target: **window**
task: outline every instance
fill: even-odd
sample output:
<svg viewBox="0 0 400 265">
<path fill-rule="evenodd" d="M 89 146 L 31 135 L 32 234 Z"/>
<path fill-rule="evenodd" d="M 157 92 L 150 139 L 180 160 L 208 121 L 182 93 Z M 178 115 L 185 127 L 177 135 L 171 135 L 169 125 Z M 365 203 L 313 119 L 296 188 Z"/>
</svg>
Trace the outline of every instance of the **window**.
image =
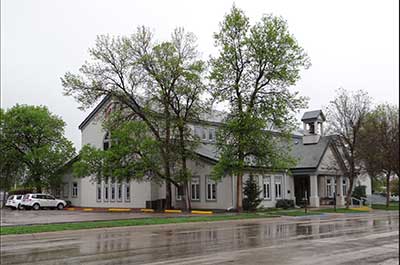
<svg viewBox="0 0 400 265">
<path fill-rule="evenodd" d="M 207 177 L 206 188 L 206 196 L 207 200 L 216 200 L 217 191 L 216 187 L 216 183 L 209 177 Z"/>
<path fill-rule="evenodd" d="M 275 197 L 278 199 L 282 198 L 282 192 L 281 194 L 282 189 L 281 184 L 281 177 L 279 176 L 275 176 Z"/>
<path fill-rule="evenodd" d="M 114 201 L 116 196 L 116 191 L 115 182 L 115 178 L 112 178 L 111 181 L 111 201 Z"/>
<path fill-rule="evenodd" d="M 126 182 L 128 183 L 125 183 L 125 201 L 128 202 L 130 201 L 131 194 L 130 193 L 130 182 Z"/>
<path fill-rule="evenodd" d="M 72 185 L 72 197 L 78 197 L 78 184 L 77 182 L 73 182 Z"/>
<path fill-rule="evenodd" d="M 121 183 L 117 183 L 117 199 L 118 201 L 122 201 L 122 185 Z"/>
<path fill-rule="evenodd" d="M 203 140 L 207 140 L 207 129 L 203 128 L 201 128 L 202 130 L 202 134 L 201 139 Z"/>
<path fill-rule="evenodd" d="M 178 188 L 177 186 L 175 190 L 176 200 L 181 200 L 183 195 L 183 187 L 181 184 Z"/>
<path fill-rule="evenodd" d="M 103 150 L 105 150 L 109 149 L 111 145 L 111 141 L 110 134 L 111 133 L 107 132 L 104 137 L 103 142 Z"/>
<path fill-rule="evenodd" d="M 99 180 L 97 181 L 96 190 L 96 199 L 97 201 L 101 201 L 102 197 L 102 191 L 101 180 Z"/>
<path fill-rule="evenodd" d="M 108 179 L 107 182 L 103 181 L 104 189 L 104 201 L 108 201 L 109 199 L 109 188 Z"/>
<path fill-rule="evenodd" d="M 194 129 L 195 136 L 199 137 L 200 139 L 202 136 L 202 132 L 201 134 L 202 128 L 201 127 L 197 127 L 197 125 Z"/>
<path fill-rule="evenodd" d="M 326 181 L 326 196 L 330 198 L 333 197 L 332 190 L 332 182 L 331 178 L 327 178 Z"/>
<path fill-rule="evenodd" d="M 271 177 L 267 176 L 264 176 L 263 179 L 263 198 L 266 199 L 271 199 Z"/>
<path fill-rule="evenodd" d="M 63 186 L 63 196 L 64 198 L 68 198 L 69 196 L 69 185 L 68 183 L 64 183 Z"/>
<path fill-rule="evenodd" d="M 209 128 L 208 133 L 209 136 L 208 137 L 209 141 L 215 141 L 215 128 Z"/>
<path fill-rule="evenodd" d="M 200 200 L 200 182 L 199 177 L 193 177 L 191 181 L 191 199 L 194 200 Z"/>
<path fill-rule="evenodd" d="M 343 192 L 342 196 L 346 196 L 347 192 L 347 181 L 344 177 L 342 181 L 342 186 Z"/>
</svg>

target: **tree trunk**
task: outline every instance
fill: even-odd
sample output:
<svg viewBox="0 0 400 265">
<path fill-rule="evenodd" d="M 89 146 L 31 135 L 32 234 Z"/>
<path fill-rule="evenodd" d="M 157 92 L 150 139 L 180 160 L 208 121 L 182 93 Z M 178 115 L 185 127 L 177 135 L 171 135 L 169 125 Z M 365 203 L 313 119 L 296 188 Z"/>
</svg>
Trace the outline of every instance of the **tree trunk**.
<svg viewBox="0 0 400 265">
<path fill-rule="evenodd" d="M 186 181 L 185 180 L 183 188 L 184 192 L 184 196 L 185 206 L 184 204 L 185 209 L 184 210 L 188 212 L 191 210 L 190 196 L 189 187 L 189 183 Z"/>
<path fill-rule="evenodd" d="M 171 209 L 172 205 L 171 192 L 172 194 L 171 189 L 171 182 L 167 180 L 166 183 L 166 199 L 165 206 L 163 206 L 167 209 Z"/>
<path fill-rule="evenodd" d="M 349 179 L 349 187 L 347 192 L 346 201 L 346 208 L 349 208 L 351 204 L 351 199 L 352 201 L 351 197 L 353 188 L 354 180 L 354 176 L 350 176 Z"/>
<path fill-rule="evenodd" d="M 237 175 L 237 191 L 236 189 L 237 201 L 236 208 L 238 212 L 242 212 L 243 210 L 243 173 L 241 173 Z"/>
<path fill-rule="evenodd" d="M 386 206 L 388 209 L 390 202 L 390 179 L 391 171 L 389 171 L 386 176 Z"/>
</svg>

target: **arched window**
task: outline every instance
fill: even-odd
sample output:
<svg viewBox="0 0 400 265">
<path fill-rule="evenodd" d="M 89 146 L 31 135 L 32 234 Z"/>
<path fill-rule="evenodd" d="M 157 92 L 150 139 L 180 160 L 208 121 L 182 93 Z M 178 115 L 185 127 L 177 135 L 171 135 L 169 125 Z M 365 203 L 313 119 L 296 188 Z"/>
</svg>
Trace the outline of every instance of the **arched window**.
<svg viewBox="0 0 400 265">
<path fill-rule="evenodd" d="M 103 142 L 103 150 L 106 150 L 110 148 L 111 144 L 111 139 L 110 134 L 111 133 L 107 132 L 104 137 Z"/>
</svg>

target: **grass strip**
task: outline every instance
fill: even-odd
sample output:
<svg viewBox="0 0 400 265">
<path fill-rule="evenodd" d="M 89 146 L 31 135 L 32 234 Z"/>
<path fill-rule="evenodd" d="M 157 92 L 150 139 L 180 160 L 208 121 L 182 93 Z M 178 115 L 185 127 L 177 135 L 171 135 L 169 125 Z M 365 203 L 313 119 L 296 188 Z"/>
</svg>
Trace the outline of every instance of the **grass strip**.
<svg viewBox="0 0 400 265">
<path fill-rule="evenodd" d="M 395 211 L 399 211 L 399 204 L 397 203 L 392 203 L 388 206 L 390 207 L 386 207 L 386 205 L 374 204 L 372 205 L 372 209 L 382 210 Z"/>
<path fill-rule="evenodd" d="M 214 221 L 237 220 L 244 219 L 265 218 L 278 217 L 271 214 L 244 213 L 243 214 L 233 215 L 207 216 L 184 217 L 162 218 L 149 218 L 135 219 L 121 220 L 99 221 L 73 223 L 51 224 L 21 226 L 4 226 L 0 228 L 0 235 L 25 234 L 71 230 L 89 229 L 100 228 L 120 227 L 133 226 L 154 225 L 167 224 L 182 223 L 203 222 Z"/>
<path fill-rule="evenodd" d="M 325 208 L 327 209 L 323 209 L 313 210 L 313 212 L 320 213 L 367 213 L 370 211 L 366 210 L 358 210 L 343 208 L 336 208 L 336 212 L 334 208 Z"/>
</svg>

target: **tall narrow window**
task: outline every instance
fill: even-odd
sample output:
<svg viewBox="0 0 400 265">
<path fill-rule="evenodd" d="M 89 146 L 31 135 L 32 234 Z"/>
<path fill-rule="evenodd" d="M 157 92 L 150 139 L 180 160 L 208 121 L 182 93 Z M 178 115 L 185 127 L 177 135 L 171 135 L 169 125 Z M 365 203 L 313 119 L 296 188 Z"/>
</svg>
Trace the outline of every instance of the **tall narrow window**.
<svg viewBox="0 0 400 265">
<path fill-rule="evenodd" d="M 128 202 L 130 201 L 131 196 L 130 181 L 127 181 L 125 184 L 125 201 Z"/>
<path fill-rule="evenodd" d="M 281 194 L 282 189 L 281 178 L 280 176 L 275 176 L 275 195 L 276 199 L 281 199 L 282 197 L 282 192 Z"/>
<path fill-rule="evenodd" d="M 191 181 L 191 199 L 194 200 L 200 200 L 200 182 L 199 177 L 193 177 Z"/>
<path fill-rule="evenodd" d="M 342 186 L 343 192 L 342 196 L 346 196 L 347 194 L 347 182 L 346 178 L 343 178 L 342 182 Z"/>
<path fill-rule="evenodd" d="M 201 127 L 195 126 L 194 130 L 195 134 L 195 136 L 199 137 L 201 140 L 202 134 L 202 128 Z"/>
<path fill-rule="evenodd" d="M 72 185 L 72 197 L 76 198 L 77 196 L 78 198 L 78 184 L 77 182 L 73 182 Z"/>
<path fill-rule="evenodd" d="M 206 128 L 202 128 L 202 134 L 201 139 L 203 140 L 207 140 L 207 129 Z"/>
<path fill-rule="evenodd" d="M 112 178 L 111 181 L 111 201 L 114 201 L 116 196 L 115 178 Z"/>
<path fill-rule="evenodd" d="M 122 201 L 122 185 L 119 181 L 117 184 L 117 199 L 118 201 Z"/>
<path fill-rule="evenodd" d="M 206 196 L 207 200 L 216 200 L 217 198 L 217 186 L 216 182 L 209 177 L 207 177 L 206 188 Z"/>
<path fill-rule="evenodd" d="M 269 176 L 264 176 L 263 179 L 263 198 L 266 199 L 271 199 L 271 177 Z"/>
<path fill-rule="evenodd" d="M 326 181 L 326 193 L 327 197 L 331 198 L 333 196 L 332 191 L 332 183 L 331 178 L 327 178 Z"/>
<path fill-rule="evenodd" d="M 181 200 L 183 195 L 183 187 L 181 184 L 178 188 L 177 186 L 175 190 L 176 200 Z"/>
<path fill-rule="evenodd" d="M 109 199 L 109 184 L 108 179 L 107 181 L 103 181 L 104 189 L 104 201 L 108 201 Z"/>
<path fill-rule="evenodd" d="M 215 141 L 215 128 L 209 128 L 208 131 L 209 134 L 208 139 L 210 141 Z"/>
<path fill-rule="evenodd" d="M 97 201 L 101 201 L 102 197 L 102 189 L 101 180 L 98 180 L 96 186 L 96 199 Z"/>
<path fill-rule="evenodd" d="M 103 142 L 103 150 L 105 150 L 109 149 L 111 145 L 111 141 L 110 134 L 111 133 L 107 132 L 104 137 Z"/>
</svg>

